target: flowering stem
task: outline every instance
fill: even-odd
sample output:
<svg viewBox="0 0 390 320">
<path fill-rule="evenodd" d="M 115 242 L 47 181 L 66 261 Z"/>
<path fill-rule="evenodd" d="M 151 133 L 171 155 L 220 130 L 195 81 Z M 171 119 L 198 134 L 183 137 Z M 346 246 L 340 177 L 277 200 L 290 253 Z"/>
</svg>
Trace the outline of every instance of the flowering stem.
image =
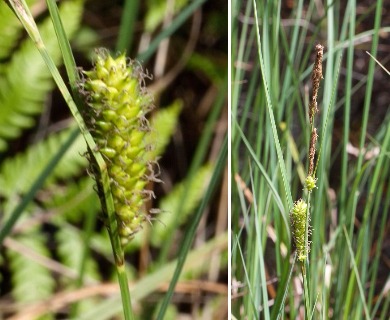
<svg viewBox="0 0 390 320">
<path fill-rule="evenodd" d="M 316 145 L 318 137 L 317 130 L 315 126 L 315 116 L 318 111 L 317 98 L 321 80 L 323 77 L 322 70 L 323 46 L 319 44 L 315 46 L 316 54 L 316 58 L 314 64 L 312 75 L 312 97 L 309 106 L 310 138 L 308 156 L 308 173 L 305 182 L 305 188 L 307 192 L 306 201 L 301 199 L 295 202 L 293 207 L 290 213 L 292 232 L 297 250 L 297 255 L 298 259 L 301 263 L 301 267 L 303 280 L 304 290 L 305 318 L 309 318 L 311 306 L 309 287 L 309 259 L 310 243 L 309 239 L 310 231 L 310 211 L 311 193 L 316 187 L 317 180 L 315 176 L 314 162 L 316 153 Z"/>
</svg>

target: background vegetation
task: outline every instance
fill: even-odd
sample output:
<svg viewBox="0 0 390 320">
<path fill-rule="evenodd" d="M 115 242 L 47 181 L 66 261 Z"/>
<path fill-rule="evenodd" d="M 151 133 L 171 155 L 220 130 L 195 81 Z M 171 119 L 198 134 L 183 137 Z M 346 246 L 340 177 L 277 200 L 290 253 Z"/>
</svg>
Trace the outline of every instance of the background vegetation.
<svg viewBox="0 0 390 320">
<path fill-rule="evenodd" d="M 389 319 L 389 211 L 390 199 L 389 188 L 390 98 L 388 82 L 390 77 L 365 51 L 371 52 L 388 70 L 389 28 L 388 1 L 296 1 L 232 1 L 232 173 L 232 316 L 237 319 Z M 317 187 L 311 196 L 311 250 L 308 268 L 308 312 L 305 317 L 304 291 L 300 263 L 296 262 L 295 249 L 292 243 L 289 214 L 293 202 L 304 196 L 303 183 L 307 173 L 307 159 L 310 129 L 308 114 L 314 48 L 317 43 L 325 45 L 322 81 L 318 101 L 320 111 L 316 124 L 319 136 L 317 147 L 320 153 L 317 171 Z"/>
<path fill-rule="evenodd" d="M 156 130 L 155 152 L 159 155 L 162 184 L 151 186 L 158 197 L 150 206 L 161 210 L 126 249 L 126 262 L 135 314 L 142 319 L 155 318 L 166 292 L 173 292 L 168 287 L 178 262 L 187 259 L 165 318 L 176 319 L 183 317 L 225 319 L 227 312 L 227 171 L 223 170 L 226 163 L 227 102 L 226 98 L 227 76 L 227 5 L 222 1 L 99 1 L 67 0 L 58 3 L 62 20 L 78 66 L 90 69 L 94 48 L 105 46 L 113 52 L 126 51 L 129 57 L 138 58 L 154 77 L 147 85 L 155 97 L 156 108 L 151 118 Z M 39 53 L 8 6 L 3 2 L 0 7 L 0 233 L 2 241 L 0 262 L 1 278 L 0 317 L 12 319 L 53 319 L 57 318 L 110 319 L 122 317 L 122 308 L 110 244 L 101 216 L 99 201 L 93 189 L 95 183 L 87 173 L 87 162 L 84 156 L 85 144 L 64 101 Z M 44 1 L 28 0 L 29 5 L 51 57 L 60 68 L 64 60 Z M 189 235 L 197 228 L 195 242 Z M 186 250 L 182 250 L 186 243 L 193 244 Z M 61 68 L 64 79 L 68 84 L 65 71 Z"/>
</svg>

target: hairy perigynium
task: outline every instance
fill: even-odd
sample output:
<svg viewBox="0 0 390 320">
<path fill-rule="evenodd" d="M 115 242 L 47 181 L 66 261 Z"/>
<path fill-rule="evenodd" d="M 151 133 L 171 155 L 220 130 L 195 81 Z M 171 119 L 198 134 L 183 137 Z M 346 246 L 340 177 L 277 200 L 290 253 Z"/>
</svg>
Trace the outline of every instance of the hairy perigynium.
<svg viewBox="0 0 390 320">
<path fill-rule="evenodd" d="M 305 243 L 305 238 L 307 219 L 307 205 L 304 200 L 300 199 L 294 203 L 294 205 L 290 213 L 291 224 L 292 228 L 292 232 L 294 240 L 297 249 L 298 261 L 304 261 L 307 255 L 308 248 L 308 244 Z"/>
<path fill-rule="evenodd" d="M 124 245 L 140 228 L 142 223 L 146 218 L 143 207 L 145 200 L 150 199 L 151 192 L 144 189 L 148 182 L 155 179 L 151 164 L 146 155 L 150 147 L 145 142 L 146 135 L 150 134 L 149 124 L 145 116 L 151 109 L 152 99 L 143 86 L 144 75 L 140 66 L 131 61 L 127 61 L 123 54 L 114 59 L 105 50 L 98 51 L 94 69 L 90 71 L 83 71 L 85 76 L 80 85 L 80 90 L 85 97 L 87 108 L 85 116 L 87 125 L 102 155 L 106 162 L 118 225 L 118 231 Z"/>
</svg>

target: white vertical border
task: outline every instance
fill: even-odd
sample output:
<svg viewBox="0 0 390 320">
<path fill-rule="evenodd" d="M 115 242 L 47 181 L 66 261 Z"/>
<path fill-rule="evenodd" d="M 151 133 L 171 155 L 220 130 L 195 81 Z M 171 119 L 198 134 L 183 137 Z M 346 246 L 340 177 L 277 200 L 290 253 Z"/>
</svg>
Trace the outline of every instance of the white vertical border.
<svg viewBox="0 0 390 320">
<path fill-rule="evenodd" d="M 228 294 L 228 319 L 231 319 L 231 286 L 232 282 L 231 280 L 232 262 L 231 258 L 232 258 L 231 250 L 232 246 L 231 231 L 232 230 L 231 225 L 231 167 L 231 87 L 232 81 L 231 74 L 232 62 L 231 41 L 232 29 L 231 31 L 232 8 L 232 0 L 228 0 L 228 64 L 228 102 L 228 231 Z"/>
</svg>

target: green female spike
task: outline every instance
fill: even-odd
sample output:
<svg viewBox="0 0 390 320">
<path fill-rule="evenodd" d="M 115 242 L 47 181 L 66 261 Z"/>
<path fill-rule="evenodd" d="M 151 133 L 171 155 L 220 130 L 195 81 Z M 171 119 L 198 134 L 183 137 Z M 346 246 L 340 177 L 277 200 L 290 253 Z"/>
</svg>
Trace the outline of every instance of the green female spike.
<svg viewBox="0 0 390 320">
<path fill-rule="evenodd" d="M 126 244 L 141 227 L 147 216 L 144 210 L 144 202 L 154 195 L 149 191 L 143 190 L 150 180 L 157 181 L 153 172 L 152 166 L 146 155 L 150 148 L 145 141 L 150 132 L 149 123 L 146 119 L 146 115 L 152 108 L 152 98 L 147 93 L 143 84 L 145 75 L 140 66 L 132 61 L 127 61 L 123 54 L 114 59 L 104 50 L 98 50 L 94 69 L 90 71 L 83 71 L 85 76 L 80 85 L 80 91 L 85 97 L 87 111 L 85 115 L 87 126 L 95 140 L 100 151 L 106 162 L 118 225 L 118 232 L 121 238 L 122 244 Z"/>
<path fill-rule="evenodd" d="M 307 205 L 304 200 L 300 199 L 294 203 L 294 205 L 290 213 L 290 216 L 293 236 L 297 250 L 298 260 L 303 262 L 306 258 L 308 249 L 308 245 L 305 242 L 305 237 L 307 218 Z"/>
</svg>

